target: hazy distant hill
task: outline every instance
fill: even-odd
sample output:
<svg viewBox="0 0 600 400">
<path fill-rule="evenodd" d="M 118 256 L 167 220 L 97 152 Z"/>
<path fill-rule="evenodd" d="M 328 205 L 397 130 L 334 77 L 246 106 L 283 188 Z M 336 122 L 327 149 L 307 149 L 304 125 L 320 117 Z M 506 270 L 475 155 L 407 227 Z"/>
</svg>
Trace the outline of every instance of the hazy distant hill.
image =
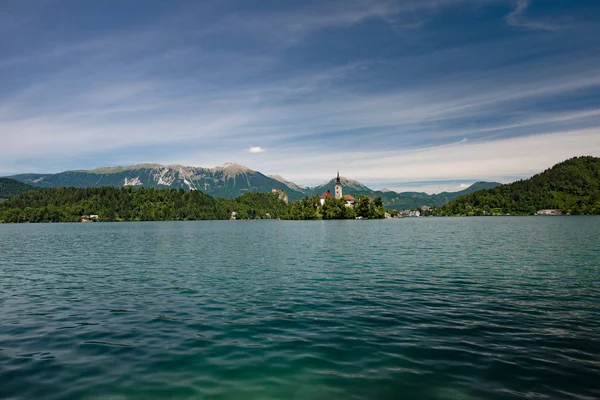
<svg viewBox="0 0 600 400">
<path fill-rule="evenodd" d="M 587 156 L 573 158 L 560 163 L 547 170 L 528 179 L 515 182 L 488 190 L 479 191 L 456 198 L 435 212 L 441 215 L 471 215 L 508 214 L 533 214 L 542 209 L 559 209 L 566 213 L 577 214 L 600 214 L 600 158 Z"/>
<path fill-rule="evenodd" d="M 356 197 L 363 195 L 371 197 L 381 196 L 386 208 L 402 210 L 418 208 L 424 205 L 431 206 L 440 206 L 457 197 L 479 190 L 493 188 L 500 185 L 500 183 L 492 182 L 478 182 L 467 188 L 461 191 L 453 192 L 444 192 L 432 195 L 422 192 L 404 192 L 398 193 L 390 190 L 380 191 L 375 191 L 369 188 L 357 181 L 341 177 L 341 180 L 344 194 L 350 194 Z M 335 183 L 335 179 L 316 187 L 308 189 L 309 194 L 321 194 L 329 189 L 334 194 Z"/>
<path fill-rule="evenodd" d="M 431 196 L 435 199 L 436 206 L 445 204 L 451 200 L 459 197 L 466 194 L 472 193 L 477 191 L 491 189 L 502 185 L 496 182 L 484 182 L 480 181 L 475 183 L 467 188 L 463 190 L 455 192 L 444 192 L 437 194 Z"/>
<path fill-rule="evenodd" d="M 13 179 L 7 178 L 0 178 L 0 199 L 8 199 L 18 195 L 25 192 L 33 189 L 33 187 Z"/>
<path fill-rule="evenodd" d="M 270 192 L 273 188 L 284 190 L 292 201 L 315 194 L 320 195 L 328 189 L 334 194 L 335 179 L 315 187 L 304 187 L 277 175 L 268 176 L 239 164 L 230 163 L 214 168 L 205 168 L 176 165 L 143 164 L 121 167 L 110 167 L 91 170 L 67 171 L 54 174 L 23 174 L 10 177 L 21 182 L 38 187 L 101 187 L 108 186 L 119 187 L 124 186 L 166 188 L 182 188 L 186 190 L 199 190 L 214 197 L 234 198 L 249 192 Z M 498 183 L 479 182 L 461 192 L 443 193 L 432 195 L 420 192 L 410 192 L 398 193 L 391 191 L 375 191 L 357 181 L 342 177 L 343 192 L 354 196 L 365 195 L 372 197 L 381 196 L 386 207 L 392 209 L 403 209 L 416 208 L 424 205 L 439 206 L 458 196 L 477 190 L 495 187 Z"/>
</svg>

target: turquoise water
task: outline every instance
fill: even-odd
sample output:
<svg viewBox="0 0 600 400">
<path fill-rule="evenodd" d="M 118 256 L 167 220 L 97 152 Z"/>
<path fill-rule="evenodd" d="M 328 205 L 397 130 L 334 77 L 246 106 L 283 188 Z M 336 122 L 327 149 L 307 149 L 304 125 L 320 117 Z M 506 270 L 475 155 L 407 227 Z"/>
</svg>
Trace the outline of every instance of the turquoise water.
<svg viewBox="0 0 600 400">
<path fill-rule="evenodd" d="M 377 221 L 294 222 L 287 221 L 0 225 L 0 399 L 483 399 L 530 398 L 600 399 L 600 217 L 508 217 L 504 218 L 430 218 Z"/>
</svg>

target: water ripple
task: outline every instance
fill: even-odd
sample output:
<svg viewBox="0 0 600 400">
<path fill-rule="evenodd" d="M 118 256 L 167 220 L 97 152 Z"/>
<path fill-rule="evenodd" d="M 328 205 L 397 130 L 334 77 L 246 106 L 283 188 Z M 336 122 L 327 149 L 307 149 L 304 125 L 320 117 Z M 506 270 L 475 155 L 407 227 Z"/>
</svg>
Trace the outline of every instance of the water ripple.
<svg viewBox="0 0 600 400">
<path fill-rule="evenodd" d="M 407 398 L 430 399 L 600 399 L 600 293 L 600 218 L 567 217 L 563 218 L 479 218 L 382 221 L 297 222 L 267 221 L 245 224 L 218 222 L 16 225 L 0 225 L 0 344 L 0 398 L 19 399 L 246 399 L 386 399 Z"/>
</svg>

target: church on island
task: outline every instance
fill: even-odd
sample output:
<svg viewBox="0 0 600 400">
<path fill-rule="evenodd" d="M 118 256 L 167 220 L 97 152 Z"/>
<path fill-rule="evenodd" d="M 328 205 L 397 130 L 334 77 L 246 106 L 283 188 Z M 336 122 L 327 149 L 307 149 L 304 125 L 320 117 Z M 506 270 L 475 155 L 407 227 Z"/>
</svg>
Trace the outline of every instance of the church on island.
<svg viewBox="0 0 600 400">
<path fill-rule="evenodd" d="M 346 201 L 345 207 L 353 208 L 356 200 L 353 196 L 349 195 L 343 195 L 341 180 L 340 176 L 338 171 L 336 179 L 335 188 L 335 197 L 331 194 L 330 190 L 328 190 L 322 194 L 320 198 L 320 202 L 321 206 L 324 204 L 326 199 L 332 199 L 334 198 L 339 200 L 342 199 Z"/>
</svg>

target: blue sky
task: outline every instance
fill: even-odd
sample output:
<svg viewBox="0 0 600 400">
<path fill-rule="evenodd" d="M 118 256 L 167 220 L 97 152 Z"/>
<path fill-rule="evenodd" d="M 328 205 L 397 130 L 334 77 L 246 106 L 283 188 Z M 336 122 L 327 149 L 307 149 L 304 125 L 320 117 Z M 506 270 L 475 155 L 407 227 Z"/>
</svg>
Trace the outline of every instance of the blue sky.
<svg viewBox="0 0 600 400">
<path fill-rule="evenodd" d="M 600 155 L 600 2 L 580 0 L 482 0 L 204 1 L 158 1 L 3 0 L 0 4 L 0 175 L 22 172 L 48 172 L 150 162 L 210 167 L 234 160 L 267 174 L 279 174 L 300 184 L 319 184 L 337 172 L 377 188 L 437 191 L 451 189 L 478 180 L 509 181 L 531 175 L 573 155 Z"/>
</svg>

